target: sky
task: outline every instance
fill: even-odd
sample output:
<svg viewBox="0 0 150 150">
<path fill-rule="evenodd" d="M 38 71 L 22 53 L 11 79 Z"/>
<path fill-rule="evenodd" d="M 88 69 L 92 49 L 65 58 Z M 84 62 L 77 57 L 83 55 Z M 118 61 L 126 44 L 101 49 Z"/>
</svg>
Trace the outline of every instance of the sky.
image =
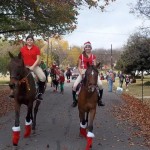
<svg viewBox="0 0 150 150">
<path fill-rule="evenodd" d="M 84 7 L 80 11 L 80 15 L 78 16 L 78 20 L 77 29 L 72 33 L 65 36 L 64 35 L 64 39 L 68 41 L 70 46 L 75 46 L 73 45 L 82 46 L 86 41 L 90 41 L 92 45 L 93 49 L 102 48 L 106 49 L 110 49 L 111 45 L 111 43 L 113 48 L 119 48 L 123 47 L 124 44 L 126 44 L 127 40 L 131 34 L 135 33 L 140 25 L 142 25 L 142 19 L 137 17 L 137 16 L 130 13 L 129 13 L 131 5 L 132 4 L 130 3 L 135 4 L 136 0 L 116 0 L 116 1 L 112 3 L 106 8 L 106 12 L 102 12 L 98 10 L 94 9 L 90 10 L 88 8 Z"/>
</svg>

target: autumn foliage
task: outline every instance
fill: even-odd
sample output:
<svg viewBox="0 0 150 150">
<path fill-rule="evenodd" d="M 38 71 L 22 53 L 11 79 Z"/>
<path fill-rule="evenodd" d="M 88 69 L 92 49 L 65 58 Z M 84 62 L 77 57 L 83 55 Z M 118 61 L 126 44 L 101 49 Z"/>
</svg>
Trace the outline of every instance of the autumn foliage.
<svg viewBox="0 0 150 150">
<path fill-rule="evenodd" d="M 117 107 L 115 107 L 115 113 L 114 113 L 118 119 L 124 121 L 128 121 L 134 127 L 136 127 L 136 132 L 135 130 L 132 134 L 133 137 L 144 137 L 144 139 L 143 144 L 149 147 L 150 147 L 150 108 L 148 106 L 138 99 L 126 94 L 123 94 L 122 97 L 125 102 L 126 103 L 121 106 Z"/>
</svg>

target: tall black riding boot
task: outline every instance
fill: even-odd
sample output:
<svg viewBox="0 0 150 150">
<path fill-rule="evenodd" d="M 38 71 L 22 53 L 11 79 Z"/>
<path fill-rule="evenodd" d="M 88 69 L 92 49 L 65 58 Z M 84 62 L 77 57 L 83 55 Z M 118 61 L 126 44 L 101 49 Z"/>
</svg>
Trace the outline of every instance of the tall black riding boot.
<svg viewBox="0 0 150 150">
<path fill-rule="evenodd" d="M 76 91 L 72 91 L 73 101 L 72 107 L 76 107 L 77 105 L 76 95 Z"/>
<path fill-rule="evenodd" d="M 44 92 L 45 88 L 45 82 L 38 81 L 40 82 L 38 82 L 39 88 L 38 99 L 41 100 L 43 100 L 42 96 Z"/>
<path fill-rule="evenodd" d="M 102 102 L 103 90 L 104 89 L 100 90 L 99 91 L 98 102 L 98 106 L 104 106 L 106 105 Z"/>
</svg>

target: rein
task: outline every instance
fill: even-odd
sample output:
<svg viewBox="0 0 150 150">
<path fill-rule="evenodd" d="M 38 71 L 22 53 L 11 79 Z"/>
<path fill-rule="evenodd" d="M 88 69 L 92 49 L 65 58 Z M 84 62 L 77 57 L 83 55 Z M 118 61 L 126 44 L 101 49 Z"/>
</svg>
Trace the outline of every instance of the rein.
<svg viewBox="0 0 150 150">
<path fill-rule="evenodd" d="M 27 88 L 30 92 L 30 87 L 29 82 L 27 77 L 28 77 L 30 73 L 31 75 L 31 70 L 25 77 L 20 80 L 19 80 L 18 84 L 21 85 L 21 83 L 26 83 L 27 87 Z"/>
</svg>

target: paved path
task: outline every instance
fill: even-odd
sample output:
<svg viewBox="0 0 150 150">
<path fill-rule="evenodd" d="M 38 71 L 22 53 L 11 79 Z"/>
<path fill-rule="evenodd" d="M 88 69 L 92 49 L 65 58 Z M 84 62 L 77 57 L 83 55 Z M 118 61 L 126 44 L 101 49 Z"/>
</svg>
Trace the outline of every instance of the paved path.
<svg viewBox="0 0 150 150">
<path fill-rule="evenodd" d="M 79 136 L 79 126 L 78 109 L 71 107 L 72 100 L 71 95 L 71 89 L 72 83 L 67 83 L 69 84 L 65 84 L 65 92 L 63 96 L 59 93 L 53 93 L 51 88 L 48 85 L 46 92 L 44 96 L 44 100 L 41 105 L 39 111 L 37 121 L 37 128 L 35 133 L 31 135 L 28 139 L 23 139 L 24 125 L 24 121 L 26 109 L 25 105 L 22 107 L 21 120 L 21 138 L 19 142 L 18 150 L 85 150 L 86 140 L 80 137 Z M 94 123 L 94 130 L 95 136 L 92 150 L 148 150 L 148 148 L 141 145 L 142 138 L 134 138 L 134 144 L 129 144 L 130 140 L 131 134 L 134 129 L 130 126 L 119 121 L 114 118 L 112 111 L 114 105 L 121 105 L 122 101 L 119 96 L 114 93 L 108 93 L 106 89 L 104 89 L 104 95 L 103 100 L 107 106 L 103 107 L 97 108 L 97 112 L 96 117 Z M 0 150 L 12 150 L 13 148 L 11 141 L 11 133 L 12 133 L 11 129 L 13 125 L 14 121 L 14 112 L 8 114 L 4 117 L 0 118 Z"/>
</svg>

